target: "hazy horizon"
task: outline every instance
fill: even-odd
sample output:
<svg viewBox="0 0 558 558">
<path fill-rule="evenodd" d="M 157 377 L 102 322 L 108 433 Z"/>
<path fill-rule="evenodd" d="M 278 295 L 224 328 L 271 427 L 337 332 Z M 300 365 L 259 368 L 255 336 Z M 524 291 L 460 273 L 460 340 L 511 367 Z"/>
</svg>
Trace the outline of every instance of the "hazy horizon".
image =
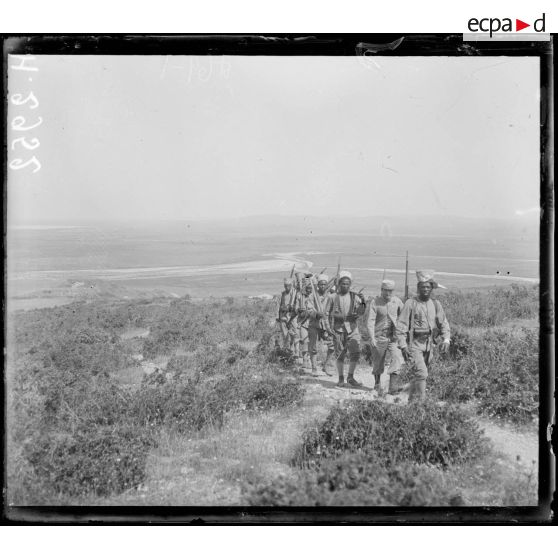
<svg viewBox="0 0 558 558">
<path fill-rule="evenodd" d="M 340 214 L 318 215 L 309 214 L 303 215 L 289 215 L 269 213 L 255 214 L 237 217 L 178 218 L 180 217 L 166 219 L 156 218 L 151 219 L 138 217 L 124 218 L 97 218 L 93 217 L 78 220 L 69 218 L 49 219 L 40 219 L 34 222 L 12 219 L 8 224 L 8 228 L 18 228 L 44 225 L 75 226 L 105 223 L 125 225 L 129 224 L 184 223 L 221 223 L 235 221 L 248 221 L 261 219 L 288 220 L 296 221 L 311 220 L 323 221 L 332 220 L 348 220 L 359 222 L 376 219 L 425 221 L 434 218 L 446 221 L 456 220 L 461 221 L 512 222 L 527 222 L 531 224 L 538 224 L 540 217 L 540 208 L 533 208 L 523 214 L 499 217 L 448 215 L 425 214 L 417 215 L 383 215 L 379 214 L 361 215 Z"/>
</svg>

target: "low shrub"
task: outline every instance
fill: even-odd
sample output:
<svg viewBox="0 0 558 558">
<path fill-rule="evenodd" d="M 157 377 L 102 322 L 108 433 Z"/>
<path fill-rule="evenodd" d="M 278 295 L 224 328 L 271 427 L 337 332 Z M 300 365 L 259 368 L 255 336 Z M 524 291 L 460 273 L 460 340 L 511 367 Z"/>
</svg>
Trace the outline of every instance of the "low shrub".
<svg viewBox="0 0 558 558">
<path fill-rule="evenodd" d="M 501 329 L 486 330 L 481 337 L 468 341 L 466 351 L 459 354 L 454 358 L 437 358 L 431 366 L 428 384 L 429 391 L 437 398 L 452 402 L 478 401 L 479 409 L 489 415 L 520 422 L 531 421 L 538 413 L 539 362 L 538 335 L 536 329 L 522 328 L 517 330 Z"/>
<path fill-rule="evenodd" d="M 170 358 L 165 369 L 169 372 L 178 375 L 180 375 L 194 369 L 196 363 L 196 359 L 194 354 L 189 354 L 185 355 L 175 355 Z"/>
<path fill-rule="evenodd" d="M 475 397 L 479 399 L 479 408 L 488 414 L 510 419 L 516 422 L 521 422 L 532 419 L 538 415 L 539 396 L 538 332 L 523 327 L 521 336 L 512 336 L 507 332 L 492 332 L 486 336 L 486 343 L 482 361 L 487 373 L 481 374 L 475 392 Z"/>
<path fill-rule="evenodd" d="M 157 427 L 166 425 L 180 432 L 203 429 L 206 425 L 219 426 L 223 424 L 225 414 L 234 403 L 222 397 L 224 389 L 215 381 L 200 382 L 193 380 L 187 380 L 183 382 L 166 382 L 161 385 L 155 385 L 143 386 L 141 390 L 137 390 L 133 406 L 133 413 L 144 427 Z"/>
<path fill-rule="evenodd" d="M 318 470 L 303 471 L 289 477 L 282 475 L 272 479 L 259 479 L 243 486 L 244 496 L 248 505 L 259 506 L 460 506 L 465 502 L 458 489 L 449 485 L 442 471 L 435 467 L 404 462 L 388 467 L 380 461 L 367 454 L 347 453 L 337 458 L 324 460 Z"/>
<path fill-rule="evenodd" d="M 33 467 L 38 478 L 48 484 L 49 488 L 74 496 L 91 494 L 102 495 L 121 492 L 139 485 L 145 479 L 145 468 L 148 451 L 154 444 L 154 439 L 135 425 L 121 424 L 108 427 L 86 427 L 75 432 L 58 432 L 32 438 L 26 445 L 26 457 Z"/>
<path fill-rule="evenodd" d="M 52 366 L 59 370 L 72 372 L 76 371 L 88 375 L 107 374 L 111 370 L 124 366 L 126 362 L 126 358 L 118 337 L 97 328 L 82 328 L 72 332 L 64 332 L 57 336 L 49 343 L 45 343 L 41 351 L 44 356 L 43 362 L 47 366 Z"/>
<path fill-rule="evenodd" d="M 260 379 L 243 387 L 242 399 L 245 404 L 247 409 L 264 410 L 270 410 L 289 406 L 301 402 L 304 395 L 304 389 L 302 385 L 296 382 L 282 380 L 281 378 L 269 377 L 264 379 Z"/>
<path fill-rule="evenodd" d="M 304 434 L 303 443 L 295 458 L 295 463 L 302 466 L 317 466 L 325 458 L 337 458 L 345 452 L 362 452 L 390 465 L 405 461 L 442 465 L 446 466 L 450 464 L 475 459 L 485 454 L 488 448 L 486 441 L 474 420 L 463 411 L 453 406 L 441 406 L 431 402 L 406 406 L 397 406 L 377 401 L 355 401 L 344 407 L 334 408 L 319 428 L 309 430 Z"/>
<path fill-rule="evenodd" d="M 207 374 L 207 369 L 203 368 L 204 372 L 196 368 L 193 374 L 175 373 L 173 380 L 159 385 L 145 385 L 135 394 L 134 413 L 143 424 L 150 425 L 166 424 L 180 431 L 198 430 L 207 426 L 221 426 L 227 412 L 237 409 L 258 410 L 267 410 L 279 408 L 299 403 L 304 396 L 304 389 L 300 384 L 285 379 L 278 375 L 276 370 L 267 368 L 258 355 L 249 358 L 245 357 L 233 364 L 227 364 L 228 357 L 219 360 L 224 364 L 218 371 L 210 367 L 212 374 Z M 206 366 L 208 362 L 202 359 L 201 365 Z"/>
<path fill-rule="evenodd" d="M 292 366 L 296 364 L 297 358 L 293 352 L 287 349 L 280 347 L 276 347 L 268 354 L 268 361 L 271 363 L 275 363 L 287 368 Z"/>
<path fill-rule="evenodd" d="M 235 364 L 236 362 L 245 358 L 248 356 L 249 352 L 246 348 L 241 345 L 237 343 L 232 343 L 227 349 L 226 363 L 229 365 Z"/>
<path fill-rule="evenodd" d="M 93 376 L 52 367 L 42 368 L 38 366 L 22 370 L 11 394 L 8 409 L 9 422 L 8 453 L 20 465 L 22 477 L 15 489 L 25 504 L 55 502 L 58 493 L 79 496 L 91 493 L 101 495 L 122 491 L 142 483 L 147 455 L 153 443 L 152 431 L 141 427 L 131 412 L 132 395 L 112 380 L 102 375 Z M 12 470 L 11 477 L 13 483 L 16 473 Z"/>
<path fill-rule="evenodd" d="M 539 289 L 537 285 L 512 284 L 509 288 L 495 288 L 487 290 L 479 290 L 466 292 L 452 291 L 437 294 L 452 325 L 454 324 L 470 327 L 488 327 L 499 326 L 510 320 L 521 319 L 537 319 L 539 315 Z"/>
<path fill-rule="evenodd" d="M 246 504 L 258 506 L 457 506 L 465 504 L 464 496 L 445 472 L 455 465 L 474 463 L 490 454 L 490 445 L 472 418 L 459 408 L 436 404 L 430 401 L 404 406 L 391 405 L 380 401 L 365 401 L 359 400 L 332 409 L 322 424 L 305 432 L 301 446 L 295 454 L 291 474 L 271 478 L 254 478 L 242 487 Z"/>
<path fill-rule="evenodd" d="M 247 349 L 237 343 L 233 343 L 225 347 L 219 347 L 215 345 L 211 346 L 203 346 L 198 348 L 195 353 L 196 361 L 196 367 L 200 374 L 205 377 L 214 375 L 220 372 L 228 370 L 230 367 L 246 358 L 250 352 Z"/>
<path fill-rule="evenodd" d="M 273 305 L 265 301 L 260 301 L 256 304 L 238 300 L 229 303 L 225 301 L 207 300 L 200 303 L 178 300 L 170 304 L 165 315 L 156 320 L 144 320 L 151 329 L 149 337 L 144 340 L 143 354 L 150 358 L 160 355 L 171 354 L 178 349 L 194 352 L 199 345 L 219 346 L 224 343 L 258 342 L 262 334 L 268 327 Z"/>
</svg>

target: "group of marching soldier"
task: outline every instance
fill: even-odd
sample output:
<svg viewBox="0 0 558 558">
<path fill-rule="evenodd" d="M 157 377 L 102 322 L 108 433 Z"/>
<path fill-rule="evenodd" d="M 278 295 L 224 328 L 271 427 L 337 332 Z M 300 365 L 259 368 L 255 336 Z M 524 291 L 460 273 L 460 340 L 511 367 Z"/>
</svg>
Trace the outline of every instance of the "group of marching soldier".
<svg viewBox="0 0 558 558">
<path fill-rule="evenodd" d="M 438 300 L 431 298 L 432 291 L 439 286 L 431 271 L 417 271 L 417 294 L 404 302 L 394 294 L 395 282 L 386 278 L 382 281 L 379 295 L 366 299 L 362 293 L 351 290 L 352 273 L 339 270 L 335 278 L 330 279 L 326 274 L 297 273 L 284 280 L 284 290 L 281 294 L 278 319 L 284 348 L 297 359 L 298 363 L 318 375 L 318 342 L 324 342 L 327 352 L 322 363 L 322 372 L 332 375 L 327 364 L 335 357 L 339 386 L 361 387 L 361 383 L 355 379 L 355 370 L 363 352 L 367 355 L 375 380 L 375 389 L 382 394 L 381 377 L 386 367 L 389 375 L 389 394 L 395 394 L 402 390 L 399 377 L 403 362 L 407 362 L 410 376 L 409 400 L 424 400 L 429 364 L 432 360 L 434 345 L 441 339 L 440 351 L 447 352 L 450 342 L 450 328 L 441 304 Z M 345 362 L 348 356 L 349 363 L 345 383 Z"/>
</svg>

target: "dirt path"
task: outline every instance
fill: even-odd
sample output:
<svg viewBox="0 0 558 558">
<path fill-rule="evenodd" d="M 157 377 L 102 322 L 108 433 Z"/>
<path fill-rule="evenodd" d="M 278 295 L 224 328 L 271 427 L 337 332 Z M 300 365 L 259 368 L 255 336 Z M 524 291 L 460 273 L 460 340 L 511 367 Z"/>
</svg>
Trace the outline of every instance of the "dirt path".
<svg viewBox="0 0 558 558">
<path fill-rule="evenodd" d="M 360 388 L 352 388 L 347 386 L 342 388 L 336 385 L 338 380 L 337 373 L 331 368 L 329 376 L 320 371 L 317 375 L 313 375 L 309 370 L 305 370 L 300 373 L 300 377 L 308 384 L 307 387 L 311 392 L 319 392 L 325 400 L 336 401 L 356 399 L 374 400 L 378 398 L 378 392 L 373 389 L 374 383 L 374 378 L 370 371 L 369 367 L 358 366 L 355 373 L 355 378 L 364 385 Z M 383 400 L 390 403 L 406 403 L 408 398 L 408 392 L 404 391 L 396 397 L 387 394 L 383 396 Z M 382 378 L 382 386 L 386 393 L 389 380 L 385 374 Z"/>
<path fill-rule="evenodd" d="M 479 424 L 484 430 L 487 437 L 491 439 L 496 450 L 502 453 L 512 460 L 520 463 L 526 467 L 531 468 L 533 464 L 538 462 L 538 436 L 536 430 L 523 432 L 511 426 L 502 426 L 486 419 L 478 419 Z"/>
</svg>

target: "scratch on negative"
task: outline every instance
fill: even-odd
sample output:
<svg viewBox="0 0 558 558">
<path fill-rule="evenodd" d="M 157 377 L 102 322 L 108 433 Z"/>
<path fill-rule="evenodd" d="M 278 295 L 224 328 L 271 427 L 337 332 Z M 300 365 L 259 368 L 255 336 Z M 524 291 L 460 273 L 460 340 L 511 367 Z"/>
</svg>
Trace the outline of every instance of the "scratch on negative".
<svg viewBox="0 0 558 558">
<path fill-rule="evenodd" d="M 498 66 L 510 63 L 507 61 L 502 61 L 504 62 L 500 62 L 482 67 L 475 70 L 471 72 L 470 77 L 483 70 L 484 70 Z"/>
<path fill-rule="evenodd" d="M 398 171 L 392 168 L 386 166 L 382 164 L 381 167 L 384 169 L 388 170 L 397 174 L 399 174 Z"/>
<path fill-rule="evenodd" d="M 166 74 L 166 70 L 168 65 L 168 54 L 165 58 L 163 65 L 163 67 L 160 74 L 160 79 L 162 79 L 164 78 Z"/>
</svg>

